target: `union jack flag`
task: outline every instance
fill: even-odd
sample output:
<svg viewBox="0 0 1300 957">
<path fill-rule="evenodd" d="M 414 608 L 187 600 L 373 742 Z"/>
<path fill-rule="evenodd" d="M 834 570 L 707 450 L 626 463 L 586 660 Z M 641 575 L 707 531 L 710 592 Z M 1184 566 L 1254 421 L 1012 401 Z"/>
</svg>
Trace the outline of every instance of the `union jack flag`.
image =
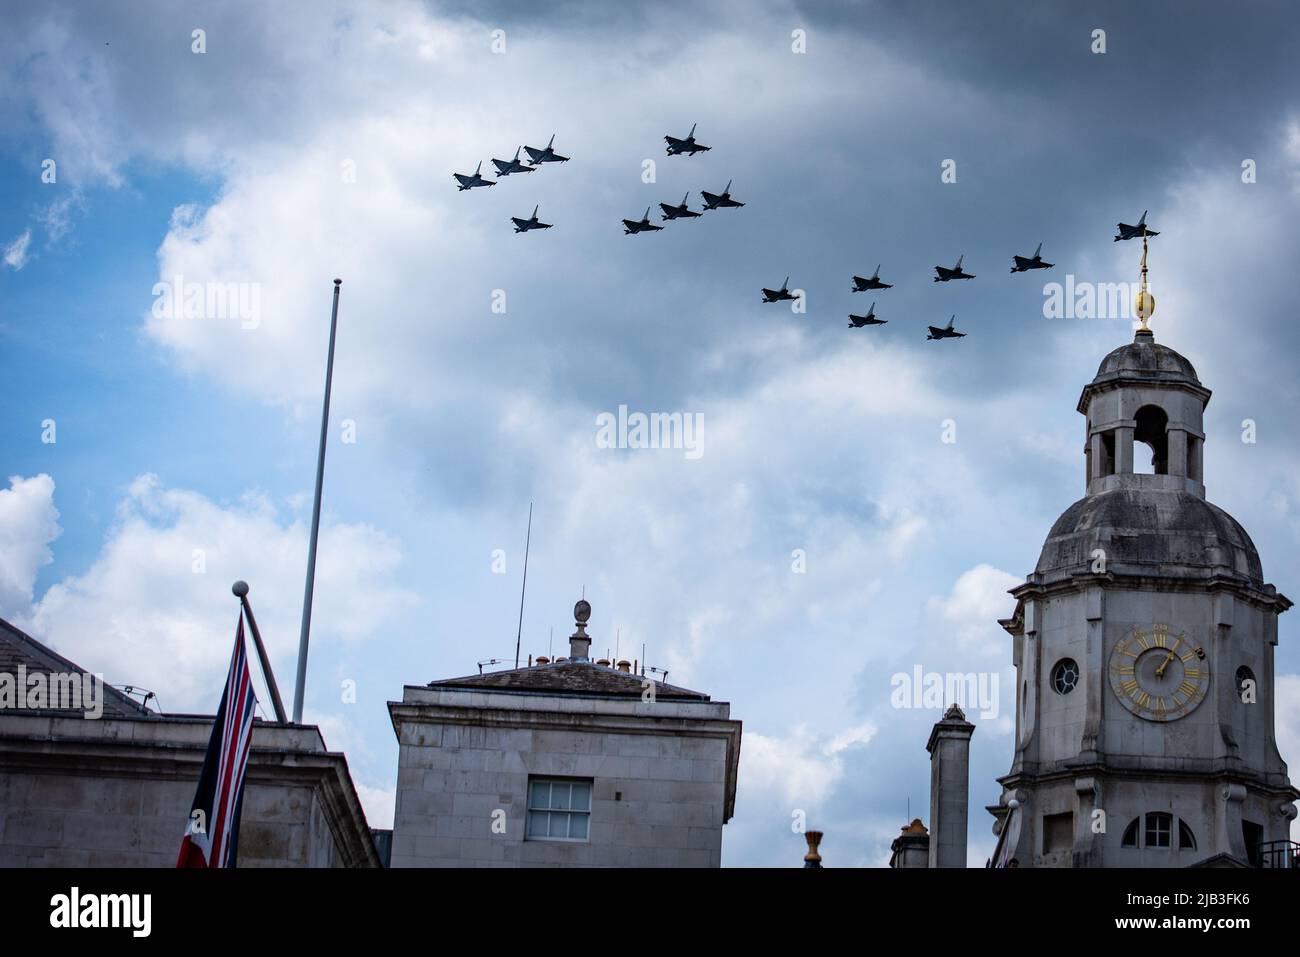
<svg viewBox="0 0 1300 957">
<path fill-rule="evenodd" d="M 214 722 L 187 829 L 179 851 L 176 867 L 220 868 L 235 867 L 245 774 L 251 744 L 255 699 L 245 648 L 242 608 L 228 678 Z"/>
</svg>

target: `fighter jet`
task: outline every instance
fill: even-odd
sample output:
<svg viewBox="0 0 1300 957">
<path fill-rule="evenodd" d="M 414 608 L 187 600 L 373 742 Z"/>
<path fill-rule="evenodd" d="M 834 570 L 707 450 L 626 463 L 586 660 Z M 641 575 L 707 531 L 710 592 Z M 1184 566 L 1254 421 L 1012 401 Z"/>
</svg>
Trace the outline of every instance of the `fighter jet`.
<svg viewBox="0 0 1300 957">
<path fill-rule="evenodd" d="M 1041 255 L 1041 248 L 1042 244 L 1040 243 L 1032 257 L 1028 258 L 1017 255 L 1013 255 L 1013 266 L 1010 271 L 1013 273 L 1022 272 L 1035 269 L 1042 269 L 1053 268 L 1054 264 L 1043 261 Z"/>
<path fill-rule="evenodd" d="M 1137 225 L 1133 226 L 1121 222 L 1117 224 L 1118 234 L 1113 237 L 1113 241 L 1129 240 L 1143 236 L 1152 237 L 1159 235 L 1159 233 L 1146 227 L 1145 222 L 1147 211 L 1144 211 Z"/>
<path fill-rule="evenodd" d="M 929 332 L 927 336 L 927 341 L 956 337 L 963 337 L 967 334 L 956 331 L 953 327 L 955 319 L 955 314 L 950 319 L 949 323 L 945 327 L 941 327 L 928 326 Z"/>
<path fill-rule="evenodd" d="M 497 168 L 499 176 L 504 177 L 516 173 L 522 172 L 526 173 L 534 171 L 535 167 L 527 166 L 519 160 L 520 149 L 517 149 L 515 156 L 512 160 L 507 161 L 493 158 L 492 162 Z"/>
<path fill-rule="evenodd" d="M 538 208 L 536 205 L 534 211 L 530 219 L 526 220 L 516 217 L 510 217 L 515 225 L 515 232 L 520 233 L 535 229 L 547 229 L 552 228 L 552 224 L 547 224 L 539 222 L 538 217 Z"/>
<path fill-rule="evenodd" d="M 693 155 L 698 152 L 707 151 L 712 147 L 700 145 L 696 143 L 694 136 L 696 125 L 693 124 L 687 138 L 683 140 L 667 135 L 664 138 L 667 144 L 666 152 L 669 156 L 682 154 Z"/>
<path fill-rule="evenodd" d="M 794 294 L 788 291 L 788 275 L 780 290 L 774 290 L 766 288 L 762 288 L 763 302 L 770 303 L 789 300 L 793 300 L 797 298 Z"/>
<path fill-rule="evenodd" d="M 934 267 L 937 275 L 934 279 L 935 282 L 946 282 L 955 279 L 972 279 L 976 277 L 972 274 L 969 274 L 963 271 L 962 264 L 964 257 L 964 253 L 958 260 L 956 265 L 950 269 L 940 266 Z"/>
<path fill-rule="evenodd" d="M 457 188 L 460 191 L 468 190 L 476 187 L 491 186 L 495 185 L 495 181 L 489 181 L 482 178 L 480 174 L 481 170 L 481 161 L 474 174 L 470 175 L 456 173 L 452 174 L 459 184 Z"/>
<path fill-rule="evenodd" d="M 681 204 L 676 207 L 666 203 L 659 204 L 663 212 L 663 220 L 666 221 L 682 218 L 696 218 L 702 215 L 701 212 L 689 210 L 687 206 L 687 200 L 689 193 L 685 195 Z"/>
<path fill-rule="evenodd" d="M 877 319 L 874 312 L 875 302 L 873 302 L 870 309 L 866 315 L 862 316 L 851 314 L 848 315 L 850 328 L 860 328 L 869 325 L 887 324 L 887 320 Z"/>
<path fill-rule="evenodd" d="M 885 289 L 892 288 L 892 284 L 885 283 L 879 279 L 879 272 L 880 266 L 878 265 L 873 276 L 865 279 L 856 275 L 852 277 L 854 288 L 850 291 L 858 292 L 876 289 Z"/>
<path fill-rule="evenodd" d="M 730 179 L 720 195 L 705 191 L 701 191 L 704 198 L 704 210 L 711 210 L 721 208 L 737 208 L 744 207 L 744 203 L 732 199 L 729 192 L 731 184 Z"/>
<path fill-rule="evenodd" d="M 645 215 L 641 221 L 634 221 L 626 219 L 622 221 L 625 227 L 625 235 L 629 235 L 649 231 L 661 231 L 663 227 L 650 223 L 649 219 L 650 207 L 647 207 Z"/>
<path fill-rule="evenodd" d="M 550 162 L 567 162 L 569 158 L 555 153 L 552 148 L 554 138 L 553 134 L 546 148 L 540 150 L 532 147 L 526 146 L 524 148 L 530 157 L 530 163 L 534 166 Z"/>
</svg>

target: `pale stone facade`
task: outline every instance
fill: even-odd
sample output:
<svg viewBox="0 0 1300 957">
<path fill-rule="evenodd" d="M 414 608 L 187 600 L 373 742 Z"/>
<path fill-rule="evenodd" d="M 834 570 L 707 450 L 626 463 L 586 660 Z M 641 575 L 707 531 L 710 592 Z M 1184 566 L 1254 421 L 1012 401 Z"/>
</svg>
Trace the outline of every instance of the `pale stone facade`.
<svg viewBox="0 0 1300 957">
<path fill-rule="evenodd" d="M 105 688 L 103 716 L 94 720 L 65 709 L 0 709 L 0 867 L 174 867 L 212 727 L 211 716 L 158 715 L 111 688 Z M 343 755 L 328 751 L 317 727 L 259 723 L 255 723 L 242 809 L 238 861 L 239 867 L 379 867 L 380 861 Z M 21 666 L 29 672 L 86 673 L 8 624 L 0 620 L 0 672 Z"/>
<path fill-rule="evenodd" d="M 507 866 L 717 867 L 720 863 L 722 831 L 734 808 L 741 724 L 730 719 L 729 704 L 585 659 L 586 645 L 575 641 L 578 658 L 404 689 L 403 700 L 389 705 L 400 749 L 392 866 Z M 581 837 L 560 839 L 537 833 L 537 820 L 552 816 L 538 811 L 533 786 L 550 782 L 582 792 Z"/>
</svg>

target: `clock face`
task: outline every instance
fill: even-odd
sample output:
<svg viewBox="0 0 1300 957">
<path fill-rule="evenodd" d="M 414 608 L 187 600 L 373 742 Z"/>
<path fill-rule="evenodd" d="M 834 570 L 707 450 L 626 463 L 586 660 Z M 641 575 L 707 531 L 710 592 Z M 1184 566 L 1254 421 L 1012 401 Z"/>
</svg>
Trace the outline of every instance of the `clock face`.
<svg viewBox="0 0 1300 957">
<path fill-rule="evenodd" d="M 1210 675 L 1208 659 L 1203 648 L 1187 638 L 1186 633 L 1173 630 L 1167 625 L 1155 624 L 1148 628 L 1137 627 L 1118 641 L 1110 656 L 1109 680 L 1116 697 L 1132 713 L 1150 721 L 1171 721 L 1186 716 L 1199 705 L 1208 691 Z"/>
</svg>

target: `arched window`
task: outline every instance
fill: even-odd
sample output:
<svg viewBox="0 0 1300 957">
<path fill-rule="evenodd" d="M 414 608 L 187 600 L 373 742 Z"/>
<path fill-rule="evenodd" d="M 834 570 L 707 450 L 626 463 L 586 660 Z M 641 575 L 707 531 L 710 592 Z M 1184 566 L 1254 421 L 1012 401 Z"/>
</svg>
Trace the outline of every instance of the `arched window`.
<svg viewBox="0 0 1300 957">
<path fill-rule="evenodd" d="M 1167 432 L 1168 416 L 1159 406 L 1147 405 L 1139 409 L 1135 416 L 1134 441 L 1147 444 L 1151 452 L 1150 467 L 1146 467 L 1136 450 L 1134 456 L 1134 471 L 1149 474 L 1168 475 L 1168 443 Z"/>
<path fill-rule="evenodd" d="M 1121 846 L 1134 848 L 1138 847 L 1138 827 L 1140 822 L 1140 818 L 1134 818 L 1125 830 L 1122 837 Z"/>
<path fill-rule="evenodd" d="M 1172 849 L 1172 829 L 1175 816 L 1166 812 L 1149 812 L 1132 820 L 1123 833 L 1121 840 L 1121 848 Z M 1178 850 L 1195 850 L 1197 845 L 1194 833 L 1189 825 L 1182 819 L 1178 817 Z"/>
</svg>

